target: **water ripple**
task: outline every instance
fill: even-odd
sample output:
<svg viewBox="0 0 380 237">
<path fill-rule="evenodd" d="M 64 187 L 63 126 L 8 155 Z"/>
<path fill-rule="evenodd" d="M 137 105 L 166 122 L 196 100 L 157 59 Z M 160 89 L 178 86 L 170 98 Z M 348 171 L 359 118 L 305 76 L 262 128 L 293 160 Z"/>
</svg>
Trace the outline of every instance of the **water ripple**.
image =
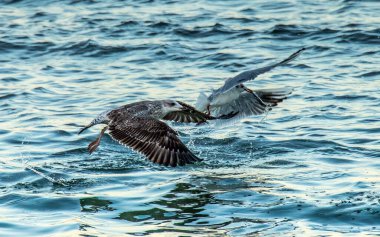
<svg viewBox="0 0 380 237">
<path fill-rule="evenodd" d="M 378 7 L 374 1 L 342 1 L 318 2 L 282 0 L 274 3 L 266 1 L 211 1 L 143 0 L 126 3 L 122 1 L 74 0 L 56 1 L 7 0 L 0 3 L 0 51 L 2 55 L 0 73 L 0 215 L 0 236 L 93 236 L 146 235 L 169 236 L 282 236 L 379 235 L 379 192 L 380 122 L 379 69 L 379 44 Z M 199 92 L 220 86 L 224 80 L 244 70 L 264 66 L 283 58 L 301 47 L 308 47 L 307 51 L 290 65 L 277 68 L 246 85 L 253 88 L 295 87 L 294 93 L 264 118 L 248 118 L 236 124 L 219 127 L 212 124 L 201 127 L 171 123 L 185 144 L 204 161 L 197 164 L 173 169 L 153 164 L 140 155 L 114 142 L 109 136 L 105 136 L 99 149 L 90 156 L 85 149 L 101 130 L 95 126 L 79 137 L 76 132 L 102 110 L 139 100 L 175 98 L 193 104 Z"/>
</svg>

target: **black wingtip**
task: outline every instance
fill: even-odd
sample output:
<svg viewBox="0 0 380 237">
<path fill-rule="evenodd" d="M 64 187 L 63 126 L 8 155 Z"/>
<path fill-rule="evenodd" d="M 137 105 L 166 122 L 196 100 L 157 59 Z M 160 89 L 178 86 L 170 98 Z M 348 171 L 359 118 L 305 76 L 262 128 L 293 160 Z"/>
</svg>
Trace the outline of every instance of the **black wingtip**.
<svg viewBox="0 0 380 237">
<path fill-rule="evenodd" d="M 195 156 L 196 160 L 196 162 L 201 162 L 205 159 L 201 158 L 197 157 L 199 156 Z"/>
<path fill-rule="evenodd" d="M 297 51 L 290 56 L 289 59 L 292 59 L 298 56 L 299 54 L 307 49 L 307 47 L 303 47 Z"/>
<path fill-rule="evenodd" d="M 302 47 L 302 48 L 298 50 L 294 53 L 289 56 L 289 57 L 277 64 L 275 65 L 277 66 L 286 64 L 298 57 L 303 51 L 307 49 L 306 47 Z"/>
<path fill-rule="evenodd" d="M 308 47 L 302 47 L 299 51 L 299 53 L 304 51 L 308 49 Z"/>
<path fill-rule="evenodd" d="M 306 46 L 303 47 L 293 54 L 297 56 L 302 52 L 310 48 L 311 47 L 304 47 Z"/>
</svg>

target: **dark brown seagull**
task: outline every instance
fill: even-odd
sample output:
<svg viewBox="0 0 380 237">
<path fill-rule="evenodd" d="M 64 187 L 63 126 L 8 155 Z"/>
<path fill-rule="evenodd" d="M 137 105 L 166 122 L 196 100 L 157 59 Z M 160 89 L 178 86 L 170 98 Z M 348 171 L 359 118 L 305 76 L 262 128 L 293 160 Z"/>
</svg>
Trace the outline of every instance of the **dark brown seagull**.
<svg viewBox="0 0 380 237">
<path fill-rule="evenodd" d="M 107 126 L 102 129 L 97 139 L 89 144 L 88 150 L 91 154 L 99 146 L 100 141 L 106 130 L 108 130 L 110 136 L 121 144 L 127 146 L 144 155 L 151 161 L 158 164 L 174 167 L 178 165 L 182 166 L 186 164 L 190 164 L 201 160 L 190 151 L 181 141 L 178 137 L 178 133 L 159 119 L 188 123 L 204 123 L 208 120 L 221 119 L 227 119 L 233 117 L 237 113 L 232 113 L 218 117 L 214 117 L 198 111 L 193 107 L 183 102 L 171 100 L 159 100 L 155 101 L 144 101 L 128 104 L 115 109 L 106 111 L 98 115 L 91 123 L 80 130 L 78 134 L 82 133 L 86 129 L 98 124 L 106 124 Z"/>
</svg>

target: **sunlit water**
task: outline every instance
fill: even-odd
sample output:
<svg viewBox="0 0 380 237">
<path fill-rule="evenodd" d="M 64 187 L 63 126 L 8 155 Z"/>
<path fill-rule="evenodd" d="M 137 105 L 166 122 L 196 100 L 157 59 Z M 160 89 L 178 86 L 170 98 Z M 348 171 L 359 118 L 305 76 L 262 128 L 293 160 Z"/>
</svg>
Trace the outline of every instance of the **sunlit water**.
<svg viewBox="0 0 380 237">
<path fill-rule="evenodd" d="M 201 0 L 179 1 L 114 1 L 2 0 L 0 9 L 0 236 L 115 236 L 124 235 L 183 236 L 232 236 L 337 235 L 380 234 L 380 17 L 380 3 L 376 1 L 243 1 L 205 1 Z M 173 169 L 154 165 L 132 151 L 117 144 L 106 136 L 97 152 L 90 156 L 85 148 L 99 133 L 101 127 L 95 127 L 80 136 L 76 134 L 79 128 L 105 109 L 140 100 L 174 98 L 193 104 L 199 91 L 207 91 L 222 84 L 224 79 L 244 70 L 266 65 L 286 57 L 303 46 L 310 48 L 290 65 L 278 68 L 247 85 L 252 88 L 264 88 L 290 86 L 295 88 L 293 95 L 273 111 L 261 122 L 262 117 L 246 119 L 234 125 L 221 128 L 171 124 L 194 153 L 205 159 L 201 163 Z"/>
</svg>

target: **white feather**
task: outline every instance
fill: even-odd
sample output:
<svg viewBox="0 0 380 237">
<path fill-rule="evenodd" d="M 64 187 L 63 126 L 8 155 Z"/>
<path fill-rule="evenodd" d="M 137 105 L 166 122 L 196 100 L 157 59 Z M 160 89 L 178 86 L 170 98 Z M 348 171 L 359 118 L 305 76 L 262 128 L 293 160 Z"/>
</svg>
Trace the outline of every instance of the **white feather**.
<svg viewBox="0 0 380 237">
<path fill-rule="evenodd" d="M 198 95 L 197 101 L 195 105 L 195 108 L 200 111 L 204 112 L 207 111 L 207 106 L 208 106 L 210 102 L 207 95 L 205 93 L 201 92 L 200 91 L 199 97 Z"/>
</svg>

